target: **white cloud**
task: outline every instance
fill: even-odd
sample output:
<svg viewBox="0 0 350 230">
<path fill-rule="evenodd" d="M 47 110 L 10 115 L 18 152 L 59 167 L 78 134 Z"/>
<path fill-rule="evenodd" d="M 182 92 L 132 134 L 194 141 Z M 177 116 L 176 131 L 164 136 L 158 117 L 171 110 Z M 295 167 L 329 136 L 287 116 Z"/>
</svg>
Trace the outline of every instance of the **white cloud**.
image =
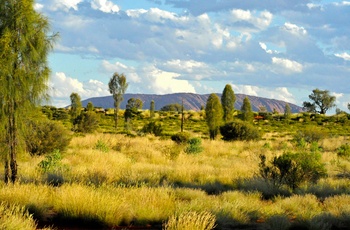
<svg viewBox="0 0 350 230">
<path fill-rule="evenodd" d="M 35 3 L 34 5 L 34 9 L 37 11 L 41 11 L 44 7 L 44 5 L 43 4 Z"/>
<path fill-rule="evenodd" d="M 345 52 L 343 53 L 341 53 L 335 54 L 335 56 L 343 59 L 347 61 L 350 61 L 350 54 L 349 54 Z"/>
<path fill-rule="evenodd" d="M 51 4 L 49 4 L 49 9 L 53 11 L 61 10 L 68 11 L 72 8 L 73 9 L 76 11 L 78 10 L 78 4 L 84 1 L 82 0 L 52 0 Z"/>
<path fill-rule="evenodd" d="M 110 1 L 106 0 L 92 0 L 91 3 L 91 7 L 96 10 L 99 10 L 106 13 L 114 13 L 119 12 L 120 9 L 119 6 Z"/>
<path fill-rule="evenodd" d="M 307 33 L 306 29 L 304 27 L 300 27 L 294 24 L 287 22 L 286 22 L 283 27 L 284 30 L 294 35 L 301 36 L 306 35 Z"/>
<path fill-rule="evenodd" d="M 107 85 L 106 85 L 100 81 L 96 80 L 90 80 L 86 82 L 81 82 L 77 79 L 66 76 L 66 74 L 62 72 L 57 72 L 51 76 L 49 84 L 50 89 L 49 94 L 53 100 L 53 104 L 58 107 L 62 107 L 67 106 L 70 102 L 70 94 L 74 92 L 79 94 L 82 99 L 93 97 L 105 96 L 109 94 Z"/>
<path fill-rule="evenodd" d="M 246 94 L 246 95 L 262 97 L 276 99 L 276 100 L 280 100 L 291 103 L 296 104 L 296 100 L 293 95 L 293 94 L 289 92 L 289 90 L 285 87 L 270 88 L 266 87 L 261 87 L 249 85 L 234 85 L 232 86 L 233 88 L 235 93 Z"/>
<path fill-rule="evenodd" d="M 232 19 L 231 17 L 232 22 L 239 22 L 244 21 L 249 23 L 262 30 L 266 29 L 271 23 L 273 18 L 273 16 L 270 12 L 266 11 L 259 12 L 247 10 L 237 9 L 235 9 L 231 11 Z"/>
<path fill-rule="evenodd" d="M 272 63 L 276 65 L 277 69 L 276 70 L 281 73 L 288 74 L 295 73 L 299 73 L 303 71 L 303 65 L 295 61 L 290 60 L 281 58 L 273 57 L 272 59 Z"/>
</svg>

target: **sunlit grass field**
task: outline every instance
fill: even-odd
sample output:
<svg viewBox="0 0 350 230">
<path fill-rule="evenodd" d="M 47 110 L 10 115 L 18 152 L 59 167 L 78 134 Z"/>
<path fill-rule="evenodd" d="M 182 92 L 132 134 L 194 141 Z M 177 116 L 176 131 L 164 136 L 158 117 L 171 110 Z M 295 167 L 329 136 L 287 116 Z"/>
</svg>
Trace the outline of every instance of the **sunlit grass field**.
<svg viewBox="0 0 350 230">
<path fill-rule="evenodd" d="M 0 229 L 118 229 L 139 226 L 151 229 L 276 229 L 348 229 L 350 225 L 350 158 L 338 155 L 339 147 L 348 145 L 350 132 L 347 120 L 343 116 L 317 117 L 312 119 L 306 114 L 293 114 L 292 120 L 286 122 L 277 117 L 270 120 L 260 121 L 254 123 L 263 135 L 260 141 L 243 141 L 225 142 L 219 138 L 209 141 L 204 112 L 185 111 L 184 115 L 184 129 L 191 137 L 200 138 L 201 142 L 200 151 L 196 153 L 186 152 L 186 144 L 178 144 L 171 140 L 170 136 L 180 131 L 181 114 L 172 112 L 158 112 L 152 120 L 148 111 L 144 111 L 141 115 L 133 120 L 127 133 L 123 130 L 124 122 L 121 117 L 118 135 L 113 127 L 113 116 L 101 116 L 99 128 L 94 134 L 74 134 L 67 151 L 62 152 L 56 151 L 40 156 L 34 156 L 24 153 L 18 156 L 19 182 L 7 185 L 0 181 Z M 312 150 L 320 153 L 328 175 L 316 183 L 304 183 L 295 190 L 284 187 L 279 188 L 271 187 L 259 174 L 260 155 L 264 154 L 268 160 L 288 152 L 307 152 Z M 304 127 L 316 127 L 327 135 L 316 144 L 298 145 L 293 139 L 295 134 Z M 159 137 L 138 132 L 149 121 L 155 121 L 163 127 L 163 135 Z M 63 121 L 69 127 L 70 122 Z M 0 168 L 1 175 L 4 169 Z"/>
<path fill-rule="evenodd" d="M 185 154 L 184 147 L 170 140 L 151 135 L 132 137 L 121 134 L 98 133 L 74 136 L 67 151 L 60 153 L 59 160 L 50 162 L 51 166 L 49 170 L 44 171 L 38 166 L 47 156 L 33 156 L 21 155 L 19 161 L 19 182 L 14 185 L 7 185 L 0 183 L 0 201 L 5 210 L 14 213 L 13 227 L 3 229 L 34 229 L 38 226 L 54 229 L 64 224 L 69 226 L 92 227 L 103 229 L 111 229 L 117 226 L 148 226 L 154 229 L 235 229 L 253 228 L 266 229 L 289 229 L 300 226 L 310 229 L 331 229 L 335 226 L 341 228 L 350 223 L 350 182 L 347 175 L 350 170 L 349 159 L 338 157 L 336 153 L 339 146 L 348 143 L 348 138 L 341 136 L 328 137 L 319 143 L 322 148 L 322 160 L 326 165 L 328 177 L 315 184 L 304 184 L 294 192 L 287 191 L 268 198 L 263 194 L 275 194 L 258 176 L 260 154 L 264 153 L 270 158 L 286 151 L 298 151 L 289 133 L 279 133 L 271 132 L 264 135 L 263 139 L 257 142 L 225 142 L 219 139 L 212 141 L 208 139 L 202 139 L 203 152 L 195 154 Z M 201 135 L 193 131 L 192 136 Z M 16 223 L 20 223 L 24 226 L 17 227 Z M 4 210 L 1 215 L 8 216 Z M 197 227 L 190 226 L 198 222 Z"/>
</svg>

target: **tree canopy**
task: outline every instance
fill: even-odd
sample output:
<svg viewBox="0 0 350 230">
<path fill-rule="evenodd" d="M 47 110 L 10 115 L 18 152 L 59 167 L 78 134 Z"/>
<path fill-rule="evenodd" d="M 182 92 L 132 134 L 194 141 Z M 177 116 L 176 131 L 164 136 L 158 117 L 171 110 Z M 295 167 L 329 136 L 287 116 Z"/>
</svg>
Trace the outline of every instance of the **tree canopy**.
<svg viewBox="0 0 350 230">
<path fill-rule="evenodd" d="M 234 105 L 236 100 L 236 98 L 233 90 L 231 85 L 229 84 L 227 84 L 224 89 L 222 95 L 221 99 L 221 103 L 223 108 L 223 118 L 224 122 L 229 122 L 233 120 Z"/>
<path fill-rule="evenodd" d="M 47 36 L 50 28 L 47 18 L 36 12 L 34 8 L 34 0 L 18 0 L 14 1 L 0 0 L 0 78 L 1 82 L 0 87 L 0 124 L 3 158 L 5 161 L 5 182 L 15 182 L 17 178 L 17 167 L 16 156 L 21 144 L 21 137 L 25 131 L 26 126 L 23 123 L 29 112 L 45 98 L 49 98 L 46 93 L 48 88 L 48 82 L 50 71 L 47 61 L 48 54 L 52 47 L 56 35 Z"/>
<path fill-rule="evenodd" d="M 117 131 L 118 123 L 118 114 L 120 105 L 123 100 L 123 96 L 125 93 L 128 87 L 128 83 L 126 81 L 126 77 L 124 74 L 114 73 L 110 80 L 108 85 L 109 87 L 109 91 L 112 95 L 114 100 L 115 112 L 114 111 L 115 127 Z"/>
<path fill-rule="evenodd" d="M 310 98 L 311 102 L 303 102 L 303 107 L 309 112 L 315 113 L 326 114 L 327 111 L 335 106 L 336 97 L 335 96 L 331 96 L 328 90 L 321 90 L 317 88 L 312 91 L 312 94 L 309 95 L 309 100 Z"/>
<path fill-rule="evenodd" d="M 207 100 L 206 106 L 205 108 L 206 120 L 209 130 L 210 139 L 215 139 L 219 132 L 219 129 L 222 123 L 223 111 L 221 103 L 219 98 L 216 93 L 211 93 L 213 94 L 210 94 Z"/>
</svg>

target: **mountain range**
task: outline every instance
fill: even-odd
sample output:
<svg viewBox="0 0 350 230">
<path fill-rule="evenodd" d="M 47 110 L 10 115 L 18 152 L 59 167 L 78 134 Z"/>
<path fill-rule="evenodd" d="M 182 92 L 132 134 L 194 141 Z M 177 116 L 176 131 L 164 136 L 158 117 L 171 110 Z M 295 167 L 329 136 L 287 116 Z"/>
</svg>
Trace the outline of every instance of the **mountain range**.
<svg viewBox="0 0 350 230">
<path fill-rule="evenodd" d="M 182 93 L 175 93 L 173 94 L 158 95 L 154 94 L 124 94 L 124 99 L 120 106 L 121 109 L 125 109 L 127 102 L 130 98 L 137 98 L 143 101 L 143 109 L 149 109 L 151 101 L 153 100 L 155 104 L 155 110 L 160 110 L 163 106 L 176 103 L 180 104 L 183 102 L 185 110 L 192 110 L 197 111 L 204 107 L 208 98 L 210 94 L 206 94 Z M 265 98 L 240 94 L 235 94 L 236 98 L 235 109 L 240 110 L 244 98 L 247 97 L 249 98 L 253 111 L 259 111 L 259 107 L 265 107 L 267 111 L 271 112 L 275 110 L 283 114 L 285 108 L 286 102 L 279 100 Z M 114 108 L 114 101 L 112 96 L 106 96 L 104 97 L 96 97 L 87 99 L 82 101 L 83 107 L 86 107 L 87 103 L 90 102 L 96 107 L 100 107 L 106 109 L 110 108 Z M 294 113 L 302 112 L 303 108 L 294 104 L 288 103 L 291 109 L 291 112 Z M 220 97 L 221 97 L 221 94 L 216 94 Z"/>
</svg>

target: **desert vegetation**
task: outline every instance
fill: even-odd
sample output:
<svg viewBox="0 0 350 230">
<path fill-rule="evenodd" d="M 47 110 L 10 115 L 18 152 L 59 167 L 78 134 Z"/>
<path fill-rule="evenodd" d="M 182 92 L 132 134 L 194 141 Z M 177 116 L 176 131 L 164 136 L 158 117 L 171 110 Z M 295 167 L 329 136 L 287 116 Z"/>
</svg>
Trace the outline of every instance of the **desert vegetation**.
<svg viewBox="0 0 350 230">
<path fill-rule="evenodd" d="M 66 141 L 59 134 L 70 137 L 64 149 L 61 144 L 54 149 L 44 141 L 39 151 L 23 152 L 18 158 L 18 182 L 11 185 L 1 182 L 0 199 L 6 211 L 10 209 L 11 223 L 21 223 L 21 229 L 78 227 L 85 228 L 113 229 L 119 226 L 142 226 L 151 229 L 299 229 L 344 229 L 348 226 L 350 194 L 349 181 L 350 169 L 348 140 L 348 115 L 344 113 L 332 116 L 309 114 L 292 114 L 287 122 L 283 114 L 271 114 L 270 118 L 249 123 L 249 139 L 240 138 L 230 139 L 224 137 L 246 129 L 238 111 L 232 122 L 221 126 L 224 134 L 211 140 L 204 111 L 184 111 L 184 132 L 180 132 L 181 112 L 155 111 L 152 118 L 148 110 L 141 110 L 133 119 L 133 128 L 126 131 L 122 118 L 116 132 L 114 114 L 99 113 L 99 125 L 93 133 L 78 132 L 73 126 L 67 109 L 58 109 L 51 107 L 43 107 L 41 117 L 34 129 L 40 133 L 55 133 L 56 139 Z M 40 120 L 60 125 L 51 132 L 47 131 L 49 125 L 39 125 Z M 34 139 L 29 147 L 38 145 L 38 139 Z M 9 225 L 8 229 L 18 229 L 17 225 Z M 55 113 L 68 113 L 59 116 Z M 120 117 L 125 110 L 120 110 Z M 151 130 L 158 130 L 156 135 Z M 252 135 L 258 131 L 258 136 Z"/>
</svg>

